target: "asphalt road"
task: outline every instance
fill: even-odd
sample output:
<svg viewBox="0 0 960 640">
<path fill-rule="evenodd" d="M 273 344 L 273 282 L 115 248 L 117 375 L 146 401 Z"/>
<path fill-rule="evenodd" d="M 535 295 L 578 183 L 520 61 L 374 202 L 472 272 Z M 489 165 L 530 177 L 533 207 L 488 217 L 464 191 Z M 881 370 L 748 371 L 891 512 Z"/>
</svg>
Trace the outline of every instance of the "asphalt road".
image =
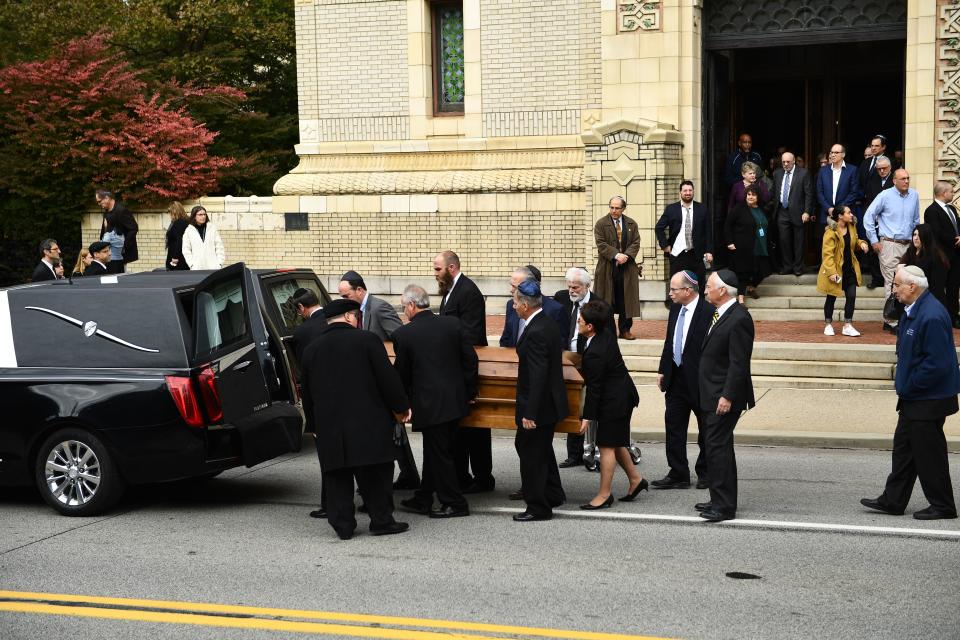
<svg viewBox="0 0 960 640">
<path fill-rule="evenodd" d="M 236 469 L 206 483 L 134 489 L 118 511 L 99 518 L 71 519 L 55 515 L 29 490 L 0 495 L 0 591 L 0 637 L 10 640 L 58 636 L 112 638 L 283 638 L 318 632 L 329 637 L 591 637 L 588 632 L 676 638 L 960 638 L 960 521 L 918 522 L 908 514 L 926 505 L 918 486 L 906 517 L 892 517 L 863 510 L 857 500 L 878 495 L 889 466 L 889 452 L 738 447 L 741 521 L 714 525 L 686 519 L 706 493 L 695 489 L 645 492 L 639 500 L 586 518 L 575 506 L 593 496 L 599 476 L 577 469 L 561 471 L 569 501 L 551 522 L 516 524 L 504 510 L 520 507 L 505 496 L 520 483 L 511 439 L 494 438 L 497 491 L 471 498 L 473 516 L 444 522 L 404 513 L 412 531 L 398 536 L 369 537 L 363 514 L 356 538 L 340 542 L 326 523 L 306 517 L 315 504 L 319 468 L 311 449 L 250 469 Z M 332 622 L 321 614 L 246 610 L 194 618 L 180 611 L 184 602 L 373 615 Z M 174 603 L 55 604 L 63 598 L 10 592 L 166 600 Z M 651 480 L 666 472 L 662 445 L 644 444 L 641 471 Z M 551 632 L 493 627 L 466 628 L 458 622 L 545 628 Z M 951 456 L 952 478 L 960 478 L 960 456 Z M 227 625 L 275 625 L 276 630 L 223 627 Z M 727 577 L 731 571 L 759 576 L 753 580 Z M 618 475 L 614 494 L 624 493 L 626 480 Z M 446 620 L 431 631 L 425 619 Z M 111 613 L 123 619 L 87 618 Z M 953 537 L 934 537 L 938 531 L 954 532 Z M 38 611 L 23 612 L 24 600 Z M 383 616 L 417 618 L 398 622 Z"/>
</svg>

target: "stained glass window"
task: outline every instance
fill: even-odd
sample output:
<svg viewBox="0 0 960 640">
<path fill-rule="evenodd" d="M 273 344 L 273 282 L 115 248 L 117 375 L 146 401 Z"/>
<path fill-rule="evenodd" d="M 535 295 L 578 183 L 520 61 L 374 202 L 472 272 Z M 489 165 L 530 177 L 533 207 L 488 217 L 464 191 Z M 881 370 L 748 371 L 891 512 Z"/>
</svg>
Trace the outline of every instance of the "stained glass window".
<svg viewBox="0 0 960 640">
<path fill-rule="evenodd" d="M 462 3 L 438 3 L 434 5 L 435 82 L 437 111 L 447 113 L 463 112 L 465 91 L 464 76 L 464 40 Z"/>
</svg>

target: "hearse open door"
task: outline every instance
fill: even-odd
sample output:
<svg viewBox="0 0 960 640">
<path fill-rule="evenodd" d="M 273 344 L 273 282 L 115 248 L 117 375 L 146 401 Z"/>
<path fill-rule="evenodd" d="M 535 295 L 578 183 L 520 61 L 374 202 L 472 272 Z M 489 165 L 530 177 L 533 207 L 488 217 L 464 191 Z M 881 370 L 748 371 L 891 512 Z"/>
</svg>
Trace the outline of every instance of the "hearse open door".
<svg viewBox="0 0 960 640">
<path fill-rule="evenodd" d="M 258 344 L 256 337 L 259 333 L 256 323 L 262 323 L 253 290 L 253 275 L 241 262 L 215 272 L 197 285 L 193 294 L 193 344 L 191 366 L 194 380 L 198 383 L 204 420 L 208 429 L 236 428 L 242 461 L 248 467 L 299 448 L 302 429 L 302 417 L 294 405 L 284 402 L 272 402 L 266 377 L 270 357 L 265 344 Z"/>
</svg>

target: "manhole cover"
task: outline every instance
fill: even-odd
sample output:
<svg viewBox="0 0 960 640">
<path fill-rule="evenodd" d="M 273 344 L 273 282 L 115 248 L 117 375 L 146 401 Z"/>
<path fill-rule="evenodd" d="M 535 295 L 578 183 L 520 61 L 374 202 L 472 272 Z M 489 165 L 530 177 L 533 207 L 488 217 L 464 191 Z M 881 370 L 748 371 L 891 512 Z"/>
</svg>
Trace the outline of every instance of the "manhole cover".
<svg viewBox="0 0 960 640">
<path fill-rule="evenodd" d="M 761 576 L 749 573 L 743 572 L 728 572 L 725 574 L 727 578 L 746 580 L 761 579 Z"/>
</svg>

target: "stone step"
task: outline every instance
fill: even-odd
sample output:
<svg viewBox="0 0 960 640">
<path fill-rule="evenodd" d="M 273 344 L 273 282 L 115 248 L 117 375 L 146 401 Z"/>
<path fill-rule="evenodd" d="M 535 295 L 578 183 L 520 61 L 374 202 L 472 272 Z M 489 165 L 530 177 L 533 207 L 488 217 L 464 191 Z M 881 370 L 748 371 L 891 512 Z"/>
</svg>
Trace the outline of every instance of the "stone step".
<svg viewBox="0 0 960 640">
<path fill-rule="evenodd" d="M 841 378 L 814 378 L 753 375 L 752 380 L 755 389 L 768 388 L 819 389 L 849 389 L 872 390 L 891 390 L 895 387 L 893 381 L 845 379 Z M 631 377 L 636 385 L 656 385 L 657 373 L 641 372 L 632 372 Z"/>
<path fill-rule="evenodd" d="M 823 308 L 813 309 L 775 309 L 751 308 L 747 305 L 751 315 L 755 321 L 823 321 Z M 882 322 L 882 308 L 875 310 L 856 310 L 854 326 L 859 322 Z M 834 321 L 841 321 L 843 317 L 843 304 L 838 302 L 834 312 Z M 838 332 L 840 328 L 834 327 Z"/>
<path fill-rule="evenodd" d="M 852 362 L 892 364 L 896 362 L 896 354 L 894 345 L 856 344 L 839 343 L 835 344 L 778 342 L 754 342 L 753 357 L 757 359 L 774 360 L 791 360 L 833 362 Z M 618 341 L 623 356 L 660 356 L 663 344 L 662 340 L 640 339 L 632 341 Z"/>
<path fill-rule="evenodd" d="M 818 297 L 822 299 L 825 295 L 817 290 L 816 285 L 802 284 L 783 284 L 769 283 L 766 279 L 757 289 L 760 297 L 771 296 L 796 297 Z M 878 287 L 871 290 L 865 286 L 862 286 L 857 288 L 857 297 L 859 301 L 862 298 L 886 298 L 886 289 Z"/>
<path fill-rule="evenodd" d="M 761 295 L 759 299 L 746 299 L 746 305 L 751 311 L 759 309 L 822 309 L 825 298 L 822 294 L 816 297 L 812 296 L 796 296 L 792 297 L 778 296 L 765 296 Z M 875 297 L 863 297 L 857 296 L 855 309 L 857 313 L 867 310 L 873 310 L 882 311 L 886 299 Z M 845 299 L 839 296 L 834 307 L 842 309 Z"/>
<path fill-rule="evenodd" d="M 892 381 L 894 365 L 885 363 L 829 362 L 794 360 L 769 360 L 754 358 L 751 362 L 751 371 L 754 376 L 762 376 L 791 378 L 850 379 L 860 381 L 875 380 Z M 632 372 L 656 373 L 659 366 L 659 356 L 625 356 L 624 359 L 628 369 Z"/>
</svg>

